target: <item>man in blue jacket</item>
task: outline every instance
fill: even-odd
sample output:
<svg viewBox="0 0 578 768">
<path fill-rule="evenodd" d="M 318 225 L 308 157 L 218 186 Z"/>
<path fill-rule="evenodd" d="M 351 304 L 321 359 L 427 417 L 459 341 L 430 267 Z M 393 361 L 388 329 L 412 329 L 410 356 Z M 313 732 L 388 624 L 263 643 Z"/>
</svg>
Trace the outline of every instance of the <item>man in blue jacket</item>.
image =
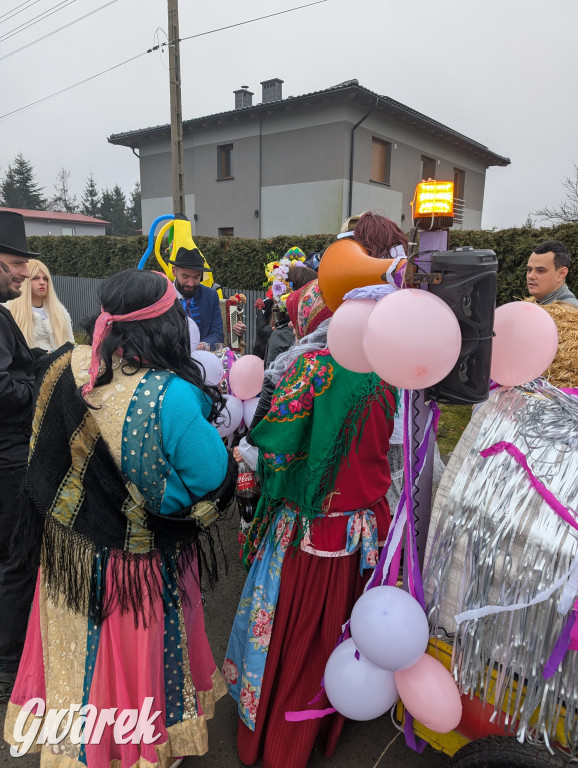
<svg viewBox="0 0 578 768">
<path fill-rule="evenodd" d="M 218 294 L 214 289 L 200 284 L 203 276 L 204 263 L 203 258 L 198 249 L 188 249 L 181 247 L 177 252 L 175 259 L 169 261 L 173 266 L 173 271 L 175 278 L 174 284 L 188 319 L 196 324 L 199 328 L 200 338 L 198 349 L 215 349 L 215 344 L 224 342 L 223 326 Z"/>
</svg>

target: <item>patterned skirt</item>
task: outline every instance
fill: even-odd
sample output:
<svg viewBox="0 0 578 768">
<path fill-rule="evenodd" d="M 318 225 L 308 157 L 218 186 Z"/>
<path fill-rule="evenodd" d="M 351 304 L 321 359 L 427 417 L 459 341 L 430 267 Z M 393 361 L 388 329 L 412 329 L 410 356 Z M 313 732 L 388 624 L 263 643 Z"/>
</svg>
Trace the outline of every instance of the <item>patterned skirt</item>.
<svg viewBox="0 0 578 768">
<path fill-rule="evenodd" d="M 142 768 L 167 768 L 179 757 L 204 754 L 208 751 L 207 720 L 213 716 L 216 701 L 226 693 L 226 686 L 216 666 L 206 637 L 200 591 L 196 572 L 190 571 L 185 578 L 186 601 L 179 594 L 165 595 L 169 610 L 165 611 L 160 597 L 146 627 L 136 626 L 132 612 L 122 614 L 117 609 L 97 627 L 86 617 L 67 608 L 63 599 L 53 601 L 47 594 L 43 576 L 39 573 L 24 651 L 5 720 L 5 740 L 16 747 L 15 733 L 27 734 L 38 710 L 34 708 L 22 728 L 31 699 L 41 699 L 45 704 L 45 714 L 52 710 L 72 710 L 69 733 L 57 744 L 33 744 L 27 752 L 41 752 L 41 768 Z M 97 714 L 116 707 L 117 726 L 122 710 L 149 713 L 148 722 L 154 721 L 150 734 L 157 737 L 151 744 L 130 736 L 131 728 L 125 725 L 129 736 L 119 739 L 112 724 L 105 724 L 97 739 L 98 723 L 91 731 L 94 743 L 79 744 L 80 720 L 91 710 Z"/>
</svg>

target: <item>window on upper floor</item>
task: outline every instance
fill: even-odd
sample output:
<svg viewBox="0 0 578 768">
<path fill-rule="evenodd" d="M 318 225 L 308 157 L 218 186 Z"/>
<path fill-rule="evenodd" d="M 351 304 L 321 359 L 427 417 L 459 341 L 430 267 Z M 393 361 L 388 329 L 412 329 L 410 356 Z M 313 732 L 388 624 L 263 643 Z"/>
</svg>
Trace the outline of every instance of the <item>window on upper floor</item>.
<svg viewBox="0 0 578 768">
<path fill-rule="evenodd" d="M 426 181 L 429 179 L 435 180 L 436 176 L 436 160 L 432 158 L 422 155 L 421 158 L 421 179 Z"/>
<path fill-rule="evenodd" d="M 381 183 L 390 184 L 391 148 L 391 143 L 385 141 L 372 136 L 371 156 L 370 180 Z"/>
<path fill-rule="evenodd" d="M 454 167 L 454 198 L 462 201 L 464 200 L 465 180 L 465 171 Z"/>
<path fill-rule="evenodd" d="M 233 179 L 233 144 L 225 144 L 217 147 L 217 180 Z"/>
<path fill-rule="evenodd" d="M 63 225 L 62 230 L 62 235 L 65 236 L 75 236 L 76 234 L 76 228 L 74 227 L 64 227 Z"/>
<path fill-rule="evenodd" d="M 458 224 L 463 222 L 463 215 L 465 203 L 465 171 L 454 167 L 454 222 Z"/>
</svg>

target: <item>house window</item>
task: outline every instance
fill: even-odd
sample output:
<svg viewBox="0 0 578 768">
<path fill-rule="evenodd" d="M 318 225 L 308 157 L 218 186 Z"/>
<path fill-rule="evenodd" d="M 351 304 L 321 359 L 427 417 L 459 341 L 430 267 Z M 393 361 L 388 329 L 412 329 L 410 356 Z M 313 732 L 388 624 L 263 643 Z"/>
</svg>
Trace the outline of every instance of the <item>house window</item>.
<svg viewBox="0 0 578 768">
<path fill-rule="evenodd" d="M 233 148 L 233 144 L 228 144 L 226 145 L 222 145 L 217 148 L 218 152 L 217 179 L 220 180 L 229 179 L 233 178 L 232 162 Z"/>
<path fill-rule="evenodd" d="M 62 230 L 62 236 L 75 236 L 76 234 L 76 228 L 74 227 L 64 227 L 63 225 Z"/>
<path fill-rule="evenodd" d="M 373 181 L 388 184 L 390 183 L 391 147 L 391 143 L 373 137 L 371 148 L 371 159 L 370 180 Z"/>
<path fill-rule="evenodd" d="M 234 228 L 232 227 L 226 227 L 222 228 L 218 228 L 218 236 L 221 237 L 230 237 L 234 236 Z"/>
<path fill-rule="evenodd" d="M 454 222 L 457 224 L 462 224 L 465 204 L 465 171 L 454 167 Z"/>
<path fill-rule="evenodd" d="M 429 179 L 435 179 L 436 175 L 436 160 L 426 156 L 421 155 L 421 179 L 426 181 Z"/>
<path fill-rule="evenodd" d="M 454 167 L 454 199 L 462 201 L 464 200 L 465 178 L 465 171 Z"/>
</svg>

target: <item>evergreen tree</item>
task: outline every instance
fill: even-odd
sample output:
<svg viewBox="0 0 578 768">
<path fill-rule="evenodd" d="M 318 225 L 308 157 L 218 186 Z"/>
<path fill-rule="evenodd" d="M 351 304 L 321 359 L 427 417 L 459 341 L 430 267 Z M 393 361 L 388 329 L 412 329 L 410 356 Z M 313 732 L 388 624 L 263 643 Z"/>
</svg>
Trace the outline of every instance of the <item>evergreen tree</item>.
<svg viewBox="0 0 578 768">
<path fill-rule="evenodd" d="M 106 227 L 106 235 L 123 236 L 135 234 L 134 233 L 127 210 L 127 202 L 125 196 L 117 183 L 112 190 L 107 188 L 103 191 L 101 200 L 100 211 L 100 217 L 109 223 Z"/>
<path fill-rule="evenodd" d="M 2 182 L 2 197 L 4 205 L 8 207 L 32 210 L 44 210 L 46 206 L 46 200 L 42 195 L 43 189 L 38 186 L 34 178 L 34 171 L 31 163 L 20 153 L 16 157 L 13 164 L 9 164 Z"/>
<path fill-rule="evenodd" d="M 75 213 L 78 209 L 78 204 L 76 196 L 71 193 L 69 180 L 71 174 L 62 167 L 58 174 L 56 183 L 54 189 L 54 194 L 49 203 L 49 210 L 70 213 Z"/>
<path fill-rule="evenodd" d="M 91 169 L 85 187 L 81 202 L 80 210 L 82 214 L 93 217 L 99 217 L 101 214 L 101 200 L 92 171 Z"/>
<path fill-rule="evenodd" d="M 128 211 L 129 220 L 133 230 L 132 234 L 133 234 L 142 229 L 141 189 L 140 182 L 136 182 L 130 198 L 130 203 Z"/>
</svg>

